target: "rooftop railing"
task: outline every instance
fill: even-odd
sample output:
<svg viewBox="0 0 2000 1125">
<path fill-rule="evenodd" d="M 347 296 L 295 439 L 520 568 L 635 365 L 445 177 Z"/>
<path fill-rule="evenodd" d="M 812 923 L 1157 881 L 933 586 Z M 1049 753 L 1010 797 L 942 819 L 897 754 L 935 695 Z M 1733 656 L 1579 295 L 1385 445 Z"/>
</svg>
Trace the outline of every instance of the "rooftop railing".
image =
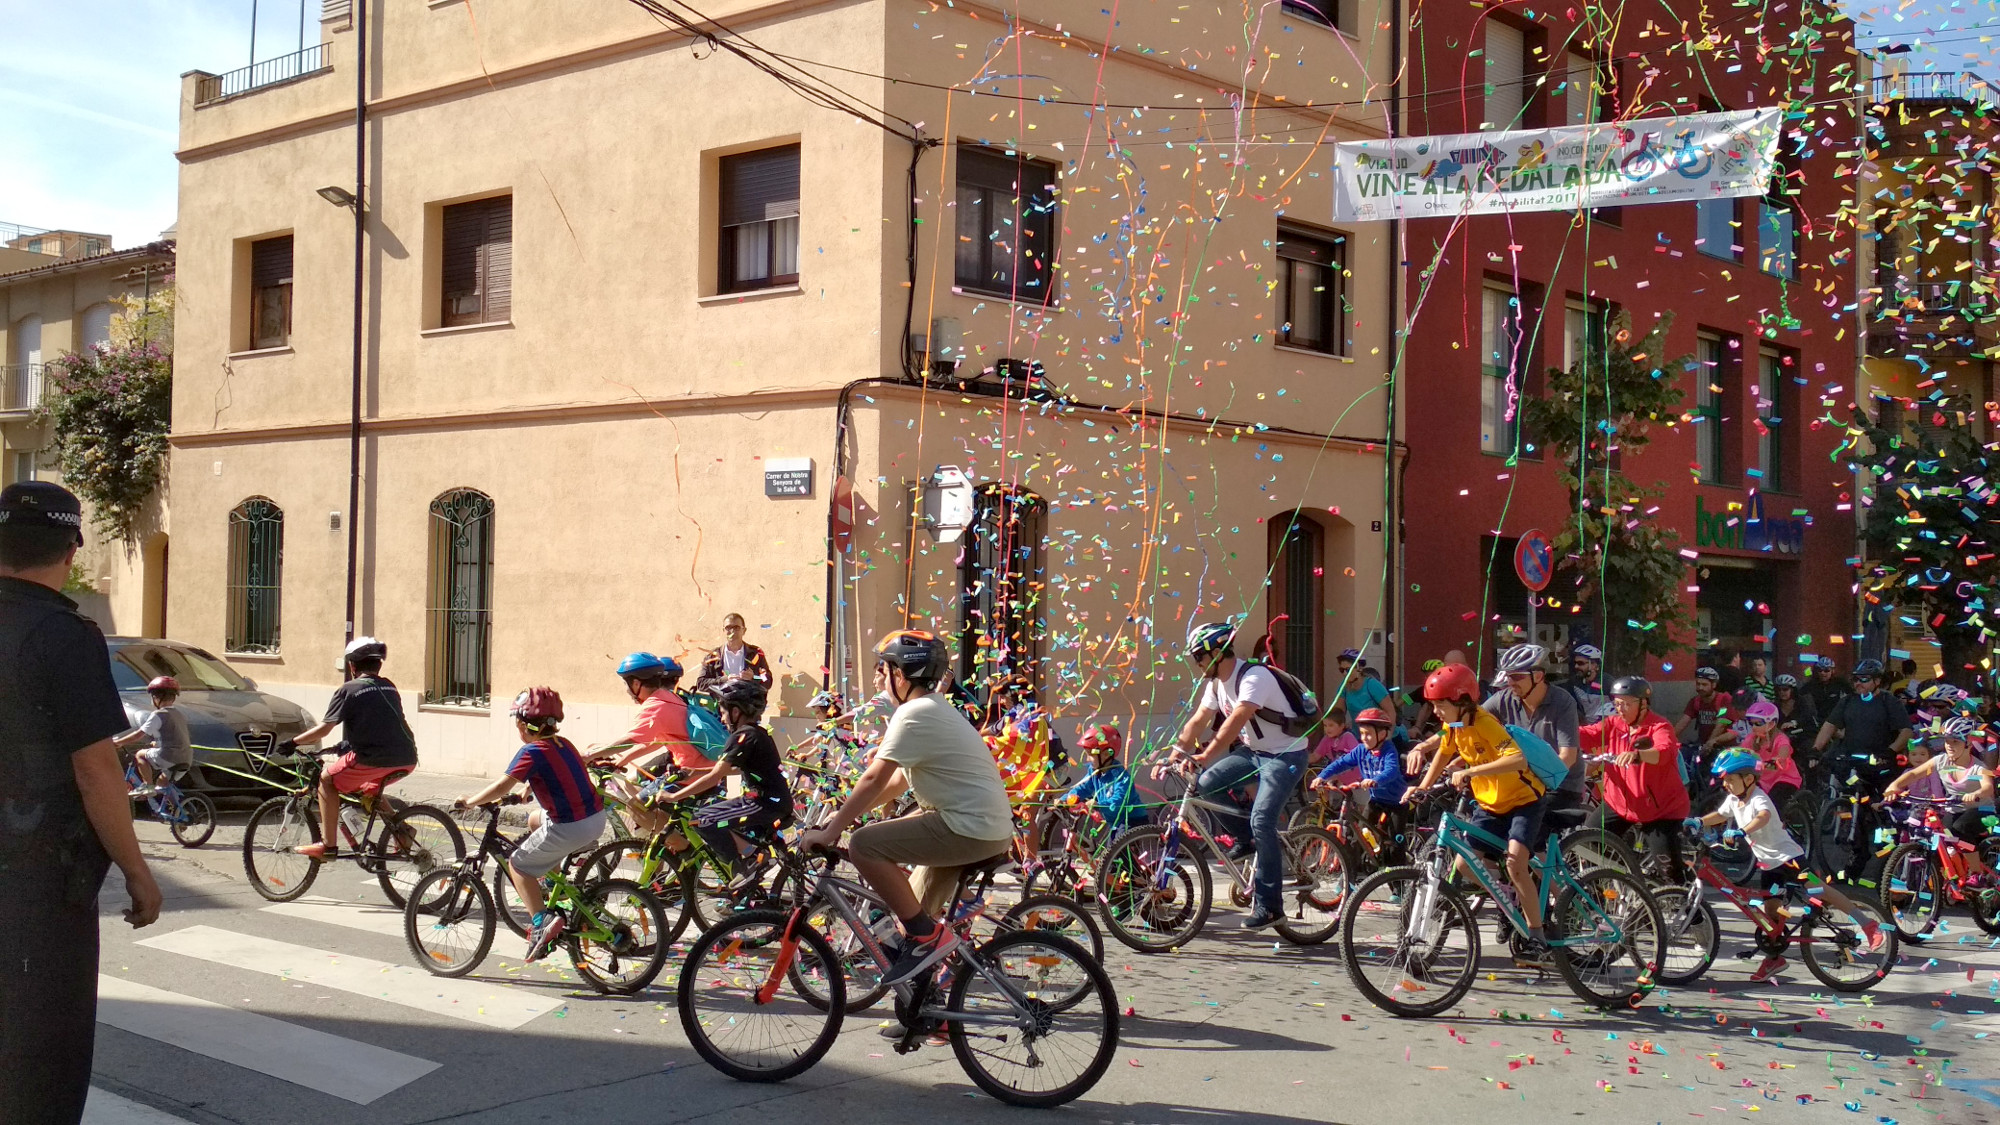
<svg viewBox="0 0 2000 1125">
<path fill-rule="evenodd" d="M 242 94 L 260 88 L 286 82 L 329 68 L 330 64 L 326 60 L 325 43 L 314 45 L 293 53 L 264 60 L 243 68 L 219 75 L 202 77 L 198 81 L 195 104 L 201 105 Z"/>
</svg>

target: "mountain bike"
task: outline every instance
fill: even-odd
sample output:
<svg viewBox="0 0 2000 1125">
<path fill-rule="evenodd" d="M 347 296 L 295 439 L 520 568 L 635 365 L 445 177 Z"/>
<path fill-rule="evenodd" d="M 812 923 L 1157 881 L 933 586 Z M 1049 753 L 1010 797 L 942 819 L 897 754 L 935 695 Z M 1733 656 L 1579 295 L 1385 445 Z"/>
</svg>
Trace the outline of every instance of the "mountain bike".
<svg viewBox="0 0 2000 1125">
<path fill-rule="evenodd" d="M 1876 915 L 1886 939 L 1880 951 L 1868 952 L 1868 940 L 1854 921 L 1842 921 L 1792 887 L 1785 893 L 1796 912 L 1774 923 L 1760 907 L 1767 891 L 1747 889 L 1727 876 L 1712 856 L 1718 840 L 1711 829 L 1695 841 L 1696 856 L 1687 885 L 1655 889 L 1665 929 L 1667 951 L 1660 975 L 1662 983 L 1688 985 L 1706 973 L 1718 955 L 1722 929 L 1714 911 L 1705 900 L 1705 891 L 1714 890 L 1738 908 L 1755 928 L 1755 943 L 1748 955 L 1776 956 L 1797 945 L 1810 972 L 1829 988 L 1842 993 L 1864 992 L 1886 977 L 1896 962 L 1899 938 L 1881 906 L 1866 897 L 1849 896 L 1863 912 Z"/>
<path fill-rule="evenodd" d="M 638 884 L 618 879 L 575 882 L 560 865 L 545 876 L 546 909 L 563 919 L 561 941 L 579 977 L 600 994 L 636 994 L 654 981 L 665 964 L 671 940 L 664 911 L 657 899 Z M 499 832 L 500 805 L 518 803 L 524 798 L 515 793 L 486 806 L 487 824 L 475 854 L 426 874 L 414 885 L 404 910 L 404 932 L 410 952 L 425 969 L 438 976 L 461 977 L 477 968 L 491 949 L 499 910 L 486 884 L 485 865 L 491 858 L 503 879 L 516 845 Z"/>
<path fill-rule="evenodd" d="M 457 862 L 465 856 L 465 841 L 456 823 L 444 812 L 430 805 L 408 804 L 384 795 L 383 789 L 403 775 L 393 774 L 384 782 L 365 785 L 358 793 L 343 795 L 338 823 L 343 842 L 337 861 L 354 860 L 364 872 L 376 875 L 386 897 L 399 908 L 406 904 L 408 891 L 426 872 Z M 281 795 L 270 798 L 253 811 L 245 827 L 242 845 L 244 868 L 254 890 L 269 901 L 289 902 L 305 894 L 328 861 L 297 854 L 296 848 L 321 839 L 318 785 L 323 768 L 319 753 L 308 753 L 289 764 L 299 784 Z"/>
<path fill-rule="evenodd" d="M 212 801 L 205 794 L 183 791 L 177 783 L 186 776 L 189 766 L 174 765 L 156 774 L 156 782 L 145 798 L 153 816 L 168 825 L 174 838 L 186 848 L 199 847 L 211 837 L 216 827 L 216 812 Z M 128 788 L 134 790 L 141 788 L 142 781 L 134 764 L 127 763 L 125 774 Z"/>
<path fill-rule="evenodd" d="M 1476 885 L 1518 935 L 1528 926 L 1505 878 L 1495 876 L 1472 844 L 1475 840 L 1503 853 L 1508 843 L 1468 821 L 1470 798 L 1464 797 L 1456 811 L 1442 811 L 1436 827 L 1419 848 L 1415 865 L 1385 869 L 1363 881 L 1349 896 L 1340 922 L 1344 960 L 1351 981 L 1375 1005 L 1398 1016 L 1430 1016 L 1455 1006 L 1474 985 L 1479 972 L 1480 938 L 1471 908 L 1453 880 L 1454 859 L 1461 860 Z M 1604 1008 L 1637 1007 L 1655 987 L 1661 958 L 1663 928 L 1658 906 L 1640 879 L 1629 872 L 1608 867 L 1575 873 L 1560 848 L 1545 843 L 1530 868 L 1540 876 L 1538 892 L 1544 905 L 1544 930 L 1554 967 L 1571 990 L 1587 1003 Z M 1436 801 L 1456 792 L 1448 783 L 1418 795 L 1420 800 Z"/>
<path fill-rule="evenodd" d="M 1828 753 L 1825 762 L 1825 780 L 1809 839 L 1799 841 L 1807 847 L 1812 868 L 1823 878 L 1859 878 L 1876 852 L 1876 832 L 1880 819 L 1875 798 L 1895 775 L 1894 767 L 1884 768 L 1876 764 L 1875 757 Z"/>
<path fill-rule="evenodd" d="M 1967 906 L 1976 924 L 1988 934 L 2000 934 L 2000 888 L 1991 874 L 1972 875 L 1968 859 L 1976 853 L 1991 870 L 2000 860 L 2000 840 L 1990 836 L 1975 848 L 1950 834 L 1944 820 L 1945 811 L 1959 811 L 1965 806 L 1956 799 L 1908 798 L 1909 806 L 1901 819 L 1914 836 L 1894 846 L 1886 856 L 1878 883 L 1878 894 L 1902 940 L 1918 943 L 1927 940 L 1939 924 L 1945 905 Z"/>
<path fill-rule="evenodd" d="M 764 890 L 760 882 L 732 893 L 733 867 L 715 854 L 694 826 L 694 816 L 699 807 L 694 801 L 663 804 L 658 810 L 669 818 L 667 824 L 647 838 L 628 837 L 611 841 L 590 853 L 578 866 L 580 879 L 626 878 L 648 889 L 668 908 L 673 935 L 677 939 L 692 918 L 697 930 L 706 929 L 745 906 L 763 905 Z M 678 834 L 688 845 L 677 854 L 668 847 L 668 838 Z"/>
<path fill-rule="evenodd" d="M 961 1067 L 982 1091 L 1009 1104 L 1044 1108 L 1064 1104 L 1089 1091 L 1107 1071 L 1119 1042 L 1119 1011 L 1110 980 L 1087 950 L 1059 934 L 1033 928 L 1006 932 L 975 946 L 968 916 L 960 907 L 978 878 L 1008 861 L 1005 856 L 962 870 L 949 920 L 960 941 L 938 965 L 896 986 L 897 1052 L 915 1051 L 935 1033 L 946 1036 Z M 845 973 L 833 969 L 840 959 L 803 904 L 786 909 L 758 909 L 729 918 L 702 935 L 690 949 L 681 971 L 676 1000 L 682 1027 L 698 1054 L 716 1070 L 742 1081 L 777 1082 L 802 1074 L 825 1056 L 840 1032 L 847 1006 Z M 773 851 L 785 877 L 811 889 L 807 902 L 823 902 L 857 934 L 880 974 L 894 963 L 865 917 L 866 904 L 831 876 L 838 854 L 803 855 L 780 844 Z"/>
</svg>

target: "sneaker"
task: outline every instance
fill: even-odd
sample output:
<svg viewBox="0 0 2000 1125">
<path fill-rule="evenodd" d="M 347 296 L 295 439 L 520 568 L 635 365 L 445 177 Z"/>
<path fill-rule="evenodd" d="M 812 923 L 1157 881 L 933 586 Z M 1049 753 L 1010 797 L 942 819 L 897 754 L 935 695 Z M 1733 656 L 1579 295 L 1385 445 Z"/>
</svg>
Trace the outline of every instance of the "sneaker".
<svg viewBox="0 0 2000 1125">
<path fill-rule="evenodd" d="M 906 950 L 892 965 L 882 979 L 882 985 L 893 986 L 906 982 L 939 961 L 957 947 L 961 940 L 949 926 L 938 924 L 930 935 L 923 938 L 910 938 Z"/>
<path fill-rule="evenodd" d="M 1765 959 L 1751 975 L 1750 980 L 1759 983 L 1766 982 L 1788 965 L 1788 959 L 1782 955 L 1771 955 Z"/>
<path fill-rule="evenodd" d="M 1522 937 L 1513 942 L 1513 960 L 1516 967 L 1539 968 L 1550 962 L 1551 957 L 1550 948 L 1545 941 L 1532 938 Z"/>
<path fill-rule="evenodd" d="M 1241 927 L 1247 931 L 1261 930 L 1274 925 L 1281 920 L 1283 915 L 1260 904 L 1253 907 L 1252 912 L 1241 922 Z"/>
<path fill-rule="evenodd" d="M 294 854 L 316 861 L 325 861 L 339 858 L 339 847 L 320 842 L 315 842 L 299 846 L 292 849 Z"/>
<path fill-rule="evenodd" d="M 528 948 L 524 961 L 532 963 L 545 957 L 565 930 L 564 918 L 560 913 L 546 912 L 535 919 L 528 936 Z"/>
<path fill-rule="evenodd" d="M 146 785 L 142 784 L 128 791 L 128 797 L 132 799 L 141 799 L 153 796 L 161 792 L 157 785 Z"/>
<path fill-rule="evenodd" d="M 1256 855 L 1256 847 L 1253 841 L 1242 841 L 1229 848 L 1226 854 L 1231 861 L 1239 862 L 1252 858 Z"/>
<path fill-rule="evenodd" d="M 1870 953 L 1879 952 L 1886 943 L 1886 936 L 1879 923 L 1872 921 L 1862 921 L 1860 928 L 1866 939 L 1867 949 Z"/>
<path fill-rule="evenodd" d="M 740 863 L 738 872 L 726 886 L 725 893 L 732 897 L 740 896 L 758 886 L 771 866 L 770 860 L 760 857 L 755 861 L 744 861 Z"/>
</svg>

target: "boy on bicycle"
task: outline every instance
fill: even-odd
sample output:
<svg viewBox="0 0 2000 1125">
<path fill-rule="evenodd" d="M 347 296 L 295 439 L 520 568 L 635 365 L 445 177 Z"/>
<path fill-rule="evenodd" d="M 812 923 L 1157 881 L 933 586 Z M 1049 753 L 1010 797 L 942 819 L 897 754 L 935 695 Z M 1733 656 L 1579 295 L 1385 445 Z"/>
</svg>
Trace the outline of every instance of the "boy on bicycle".
<svg viewBox="0 0 2000 1125">
<path fill-rule="evenodd" d="M 1764 901 L 1765 916 L 1775 928 L 1783 926 L 1780 914 L 1787 891 L 1807 892 L 1816 880 L 1798 862 L 1806 854 L 1785 829 L 1773 801 L 1758 785 L 1758 773 L 1763 761 L 1751 750 L 1732 748 L 1719 754 L 1711 772 L 1721 777 L 1727 794 L 1717 811 L 1698 818 L 1689 816 L 1683 823 L 1689 831 L 1733 821 L 1729 835 L 1746 838 L 1756 861 L 1762 888 L 1771 893 Z M 1878 923 L 1862 914 L 1850 899 L 1830 884 L 1820 883 L 1817 901 L 1850 915 L 1867 939 L 1869 952 L 1880 951 L 1886 939 Z M 1771 978 L 1788 963 L 1782 952 L 1768 955 L 1750 977 L 1760 983 Z M 1740 955 L 1749 956 L 1758 951 L 1753 947 Z"/>
<path fill-rule="evenodd" d="M 1070 803 L 1091 803 L 1103 817 L 1108 830 L 1115 833 L 1144 822 L 1147 817 L 1143 805 L 1135 799 L 1134 780 L 1129 770 L 1119 762 L 1123 744 L 1122 734 L 1115 726 L 1092 725 L 1079 734 L 1078 747 L 1090 754 L 1093 771 L 1065 794 L 1064 801 Z"/>
<path fill-rule="evenodd" d="M 1368 708 L 1355 716 L 1355 728 L 1359 733 L 1360 745 L 1336 757 L 1308 785 L 1312 790 L 1330 790 L 1335 786 L 1334 778 L 1345 771 L 1358 768 L 1362 777 L 1356 786 L 1368 788 L 1367 819 L 1382 831 L 1385 850 L 1391 849 L 1406 831 L 1407 817 L 1402 803 L 1408 784 L 1401 757 L 1391 738 L 1396 723 L 1380 709 Z"/>
<path fill-rule="evenodd" d="M 175 705 L 180 689 L 174 677 L 162 675 L 149 682 L 147 688 L 153 708 L 136 729 L 112 739 L 114 746 L 121 749 L 143 738 L 151 738 L 152 746 L 135 751 L 133 763 L 142 785 L 130 791 L 129 796 L 136 798 L 149 797 L 160 791 L 160 781 L 172 768 L 192 766 L 193 752 L 188 724 Z"/>
<path fill-rule="evenodd" d="M 418 763 L 417 749 L 403 712 L 401 698 L 395 684 L 379 673 L 386 658 L 386 643 L 366 635 L 355 638 L 342 653 L 346 680 L 334 693 L 319 724 L 278 745 L 279 753 L 291 754 L 300 746 L 317 744 L 337 726 L 342 727 L 341 757 L 322 772 L 319 785 L 319 805 L 322 824 L 322 840 L 294 848 L 295 854 L 321 861 L 339 858 L 337 823 L 341 795 L 382 789 L 408 775 Z"/>
<path fill-rule="evenodd" d="M 1448 777 L 1453 785 L 1469 791 L 1480 809 L 1471 822 L 1485 832 L 1505 840 L 1504 873 L 1516 892 L 1527 929 L 1520 952 L 1520 960 L 1537 964 L 1548 954 L 1540 898 L 1529 863 L 1540 841 L 1546 789 L 1505 727 L 1475 701 L 1481 689 L 1478 675 L 1466 664 L 1446 664 L 1426 678 L 1423 697 L 1432 703 L 1445 727 L 1431 741 L 1437 747 L 1418 789 L 1427 791 L 1454 760 L 1463 764 Z M 1468 836 L 1468 842 L 1490 861 L 1500 859 L 1501 852 L 1477 836 Z"/>
<path fill-rule="evenodd" d="M 602 834 L 608 817 L 602 798 L 594 786 L 583 757 L 572 743 L 556 734 L 563 712 L 562 700 L 552 688 L 536 687 L 520 692 L 509 710 L 523 744 L 502 777 L 476 795 L 454 802 L 454 810 L 496 802 L 525 780 L 541 809 L 530 817 L 531 831 L 509 858 L 508 871 L 511 883 L 533 917 L 526 961 L 533 962 L 546 955 L 563 933 L 562 915 L 544 910 L 545 897 L 541 879 L 571 855 L 593 846 Z"/>
<path fill-rule="evenodd" d="M 610 759 L 622 770 L 630 770 L 643 780 L 666 776 L 676 780 L 707 768 L 709 764 L 693 744 L 689 732 L 687 700 L 675 689 L 684 671 L 676 660 L 646 652 L 633 652 L 623 659 L 616 670 L 630 699 L 641 706 L 633 729 L 624 737 L 591 751 L 585 760 L 593 765 Z M 665 819 L 639 799 L 640 784 L 622 775 L 616 780 L 617 794 L 625 798 L 636 827 L 649 833 L 663 826 Z"/>
<path fill-rule="evenodd" d="M 712 689 L 730 734 L 721 757 L 710 768 L 676 788 L 661 792 L 657 799 L 662 804 L 671 804 L 718 790 L 730 775 L 743 777 L 743 795 L 707 804 L 694 814 L 693 827 L 711 851 L 728 866 L 732 879 L 728 889 L 733 895 L 749 888 L 761 874 L 758 866 L 744 863 L 744 859 L 795 818 L 794 803 L 776 743 L 760 722 L 768 700 L 765 685 L 753 677 L 724 680 Z M 687 849 L 689 843 L 677 832 L 667 839 L 669 850 L 677 854 Z"/>
</svg>

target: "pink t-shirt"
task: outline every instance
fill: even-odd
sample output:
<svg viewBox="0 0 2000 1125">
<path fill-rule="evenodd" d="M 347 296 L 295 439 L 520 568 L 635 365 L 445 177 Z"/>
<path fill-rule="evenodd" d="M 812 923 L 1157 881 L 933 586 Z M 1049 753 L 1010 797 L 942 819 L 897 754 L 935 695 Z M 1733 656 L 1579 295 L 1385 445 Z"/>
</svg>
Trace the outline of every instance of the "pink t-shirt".
<svg viewBox="0 0 2000 1125">
<path fill-rule="evenodd" d="M 671 753 L 675 765 L 683 769 L 705 769 L 711 764 L 690 741 L 687 720 L 687 702 L 674 691 L 663 689 L 654 693 L 642 705 L 634 728 L 623 740 L 634 745 L 618 759 L 618 765 L 624 767 L 640 763 L 665 749 Z"/>
<path fill-rule="evenodd" d="M 1763 763 L 1758 773 L 1759 784 L 1767 791 L 1773 786 L 1779 784 L 1789 784 L 1795 787 L 1802 787 L 1802 778 L 1796 763 L 1789 740 L 1783 732 L 1775 732 L 1769 742 L 1755 748 Z"/>
</svg>

